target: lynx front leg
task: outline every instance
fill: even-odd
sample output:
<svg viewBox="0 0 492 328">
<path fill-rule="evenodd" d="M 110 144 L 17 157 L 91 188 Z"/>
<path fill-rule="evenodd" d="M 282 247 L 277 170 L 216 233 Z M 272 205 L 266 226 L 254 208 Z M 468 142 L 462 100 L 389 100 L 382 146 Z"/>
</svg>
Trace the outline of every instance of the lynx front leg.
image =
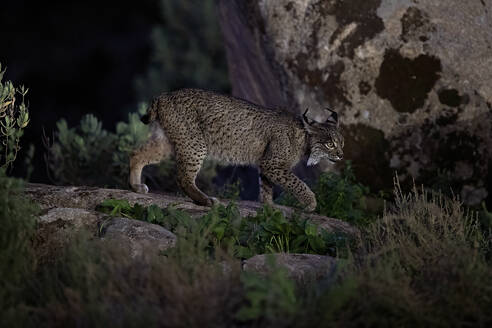
<svg viewBox="0 0 492 328">
<path fill-rule="evenodd" d="M 149 190 L 147 186 L 141 182 L 141 176 L 143 168 L 147 165 L 159 163 L 162 160 L 171 156 L 173 152 L 173 147 L 160 127 L 155 122 L 152 128 L 152 134 L 148 141 L 135 151 L 130 158 L 130 173 L 129 182 L 132 189 L 137 192 L 142 193 L 147 193 Z"/>
<path fill-rule="evenodd" d="M 292 193 L 305 207 L 305 211 L 311 212 L 315 210 L 317 204 L 316 199 L 314 194 L 309 188 L 306 184 L 293 174 L 289 169 L 279 168 L 271 165 L 270 163 L 266 162 L 260 166 L 263 174 L 272 182 L 279 185 L 286 190 Z"/>
</svg>

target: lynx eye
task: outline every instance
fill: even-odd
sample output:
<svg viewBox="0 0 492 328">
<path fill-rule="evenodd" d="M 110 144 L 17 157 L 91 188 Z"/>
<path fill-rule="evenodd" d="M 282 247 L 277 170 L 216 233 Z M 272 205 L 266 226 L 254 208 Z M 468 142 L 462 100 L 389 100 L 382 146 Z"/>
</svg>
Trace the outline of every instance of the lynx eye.
<svg viewBox="0 0 492 328">
<path fill-rule="evenodd" d="M 325 147 L 329 148 L 333 148 L 333 143 L 332 142 L 328 142 L 324 144 L 325 146 Z"/>
</svg>

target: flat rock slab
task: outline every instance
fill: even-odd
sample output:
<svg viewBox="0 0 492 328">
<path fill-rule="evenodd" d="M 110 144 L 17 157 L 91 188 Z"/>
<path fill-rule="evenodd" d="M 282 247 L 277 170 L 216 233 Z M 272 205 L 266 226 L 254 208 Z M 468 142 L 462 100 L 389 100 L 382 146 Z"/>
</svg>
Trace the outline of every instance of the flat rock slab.
<svg viewBox="0 0 492 328">
<path fill-rule="evenodd" d="M 91 187 L 57 186 L 31 183 L 26 186 L 25 191 L 26 195 L 38 203 L 42 209 L 63 208 L 76 208 L 89 210 L 93 210 L 106 199 L 125 199 L 131 204 L 137 203 L 147 206 L 152 204 L 165 208 L 172 204 L 178 209 L 185 211 L 193 217 L 199 218 L 211 209 L 208 207 L 196 205 L 186 198 L 165 194 L 141 194 L 126 190 Z M 343 221 L 318 215 L 304 213 L 300 212 L 302 217 L 306 217 L 312 222 L 318 225 L 324 230 L 341 232 L 354 235 L 358 233 L 358 230 L 347 223 Z M 243 217 L 256 215 L 257 210 L 261 208 L 262 204 L 257 202 L 243 201 L 237 202 L 240 215 Z M 288 217 L 289 217 L 300 211 L 288 207 L 276 205 L 275 207 L 281 211 Z M 225 204 L 228 201 L 221 201 Z"/>
<path fill-rule="evenodd" d="M 288 277 L 301 284 L 305 284 L 310 282 L 317 281 L 334 277 L 337 266 L 337 259 L 327 256 L 308 254 L 297 254 L 279 253 L 275 254 L 267 254 L 257 255 L 243 262 L 243 270 L 258 273 L 264 275 L 268 274 L 277 267 L 281 267 L 287 270 Z"/>
<path fill-rule="evenodd" d="M 102 226 L 101 232 L 104 240 L 108 240 L 115 244 L 119 247 L 128 250 L 132 258 L 145 256 L 147 252 L 158 253 L 175 246 L 177 238 L 173 233 L 158 225 L 126 218 L 113 218 L 104 222 Z"/>
</svg>

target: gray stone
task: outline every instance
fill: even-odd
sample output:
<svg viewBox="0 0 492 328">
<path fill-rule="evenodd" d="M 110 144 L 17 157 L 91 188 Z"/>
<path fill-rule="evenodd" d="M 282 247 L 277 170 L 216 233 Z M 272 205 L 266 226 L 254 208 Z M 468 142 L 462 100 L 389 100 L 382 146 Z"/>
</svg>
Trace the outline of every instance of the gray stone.
<svg viewBox="0 0 492 328">
<path fill-rule="evenodd" d="M 98 212 L 77 208 L 62 208 L 55 208 L 51 209 L 45 214 L 40 216 L 38 222 L 43 225 L 62 221 L 75 229 L 88 228 L 93 229 L 106 215 Z"/>
<path fill-rule="evenodd" d="M 333 278 L 336 272 L 337 264 L 337 259 L 328 256 L 305 254 L 276 253 L 278 254 L 267 254 L 257 255 L 243 262 L 243 270 L 247 271 L 256 272 L 260 274 L 266 274 L 268 273 L 277 266 L 285 268 L 288 276 L 300 284 L 306 284 L 312 282 Z M 273 262 L 268 258 L 273 259 Z"/>
<path fill-rule="evenodd" d="M 33 248 L 35 251 L 37 259 L 40 263 L 51 262 L 60 255 L 70 242 L 75 233 L 83 232 L 87 233 L 91 236 L 98 236 L 98 224 L 106 218 L 105 214 L 85 209 L 60 207 L 56 208 L 47 209 L 45 213 L 39 217 L 35 236 L 33 240 Z"/>
<path fill-rule="evenodd" d="M 173 233 L 158 225 L 126 218 L 112 218 L 102 224 L 101 233 L 103 240 L 109 241 L 114 245 L 126 250 L 133 257 L 140 257 L 149 254 L 157 255 L 161 252 L 167 249 L 174 247 L 177 238 Z"/>
<path fill-rule="evenodd" d="M 106 199 L 125 199 L 131 204 L 137 203 L 146 206 L 154 204 L 160 207 L 165 208 L 171 204 L 177 209 L 183 210 L 193 217 L 198 218 L 210 211 L 210 207 L 200 206 L 193 203 L 187 198 L 164 194 L 139 194 L 128 190 L 110 189 L 91 187 L 56 186 L 30 183 L 26 186 L 25 191 L 26 195 L 39 204 L 42 209 L 50 209 L 59 207 L 64 208 L 71 208 L 72 212 L 76 208 L 94 211 L 97 205 L 101 204 Z M 318 224 L 320 228 L 331 232 L 335 231 L 350 234 L 357 234 L 358 230 L 347 223 L 343 221 L 314 214 L 302 213 L 302 217 L 306 217 L 312 222 Z M 237 202 L 240 216 L 244 217 L 256 214 L 257 210 L 263 206 L 259 202 L 244 201 Z M 275 206 L 288 217 L 292 216 L 296 210 L 285 206 Z M 227 201 L 222 200 L 225 205 Z"/>
<path fill-rule="evenodd" d="M 102 240 L 118 247 L 135 257 L 150 255 L 157 255 L 162 251 L 174 246 L 176 242 L 176 236 L 172 233 L 160 226 L 146 222 L 125 218 L 115 218 L 96 211 L 77 208 L 52 208 L 38 218 L 39 225 L 35 240 L 35 246 L 39 258 L 50 260 L 54 256 L 69 243 L 74 233 L 82 231 L 87 232 L 95 238 L 102 237 Z"/>
<path fill-rule="evenodd" d="M 412 177 L 418 182 L 436 186 L 442 181 L 455 187 L 454 193 L 465 195 L 465 202 L 477 203 L 486 198 L 492 202 L 492 193 L 483 192 L 491 189 L 492 147 L 492 5 L 491 1 L 379 0 L 280 0 L 276 1 L 260 0 L 249 1 L 247 5 L 241 5 L 239 0 L 220 0 L 219 5 L 223 27 L 227 28 L 234 23 L 236 30 L 225 33 L 228 55 L 230 59 L 232 88 L 235 95 L 264 105 L 281 106 L 300 112 L 309 106 L 322 119 L 325 107 L 335 108 L 340 114 L 346 137 L 345 158 L 353 160 L 356 176 L 374 190 L 391 187 L 393 183 L 393 171 L 397 171 L 401 182 L 412 184 Z M 266 86 L 274 84 L 264 80 L 275 79 L 280 81 L 280 90 L 275 90 L 274 104 L 263 101 L 270 91 Z M 262 75 L 254 74 L 254 57 L 267 74 Z M 257 45 L 246 50 L 240 47 L 241 42 Z M 267 94 L 259 96 L 253 90 L 259 90 Z"/>
</svg>

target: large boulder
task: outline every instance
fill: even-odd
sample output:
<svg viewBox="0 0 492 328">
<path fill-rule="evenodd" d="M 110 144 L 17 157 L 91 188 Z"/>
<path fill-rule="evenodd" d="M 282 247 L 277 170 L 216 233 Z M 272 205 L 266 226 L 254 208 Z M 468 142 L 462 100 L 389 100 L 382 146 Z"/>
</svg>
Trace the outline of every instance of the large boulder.
<svg viewBox="0 0 492 328">
<path fill-rule="evenodd" d="M 492 71 L 492 5 L 491 1 L 379 0 L 253 0 L 245 4 L 238 0 L 221 0 L 218 5 L 227 48 L 234 95 L 270 106 L 284 106 L 290 110 L 299 111 L 307 107 L 316 110 L 320 119 L 324 114 L 322 109 L 328 106 L 339 110 L 344 127 L 346 159 L 352 159 L 358 179 L 376 189 L 391 188 L 394 171 L 398 172 L 400 181 L 411 182 L 413 178 L 428 185 L 453 188 L 467 204 L 474 205 L 485 199 L 492 203 Z M 241 40 L 249 49 L 242 49 Z"/>
</svg>

